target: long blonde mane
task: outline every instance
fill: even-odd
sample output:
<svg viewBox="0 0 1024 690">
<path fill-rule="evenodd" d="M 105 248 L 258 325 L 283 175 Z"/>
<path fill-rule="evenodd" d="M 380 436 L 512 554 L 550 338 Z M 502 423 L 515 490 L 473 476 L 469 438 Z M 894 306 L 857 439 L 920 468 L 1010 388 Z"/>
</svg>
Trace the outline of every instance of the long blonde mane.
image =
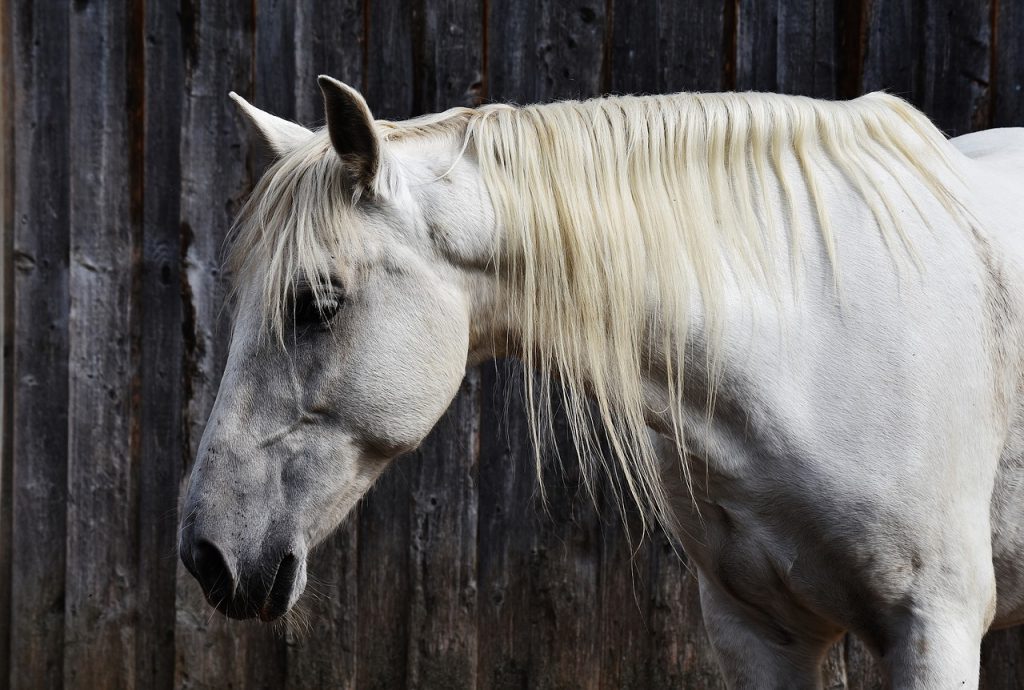
<svg viewBox="0 0 1024 690">
<path fill-rule="evenodd" d="M 877 182 L 874 171 L 885 170 L 898 183 L 907 173 L 917 176 L 952 214 L 959 214 L 957 201 L 936 172 L 949 168 L 944 138 L 923 115 L 896 97 L 874 93 L 846 103 L 767 94 L 739 93 L 610 98 L 523 107 L 489 106 L 475 110 L 461 109 L 406 122 L 377 122 L 382 138 L 452 136 L 477 161 L 503 236 L 495 261 L 524 362 L 531 429 L 538 450 L 550 425 L 553 398 L 565 410 L 587 483 L 602 465 L 598 428 L 619 470 L 621 485 L 653 522 L 672 524 L 659 463 L 647 430 L 648 411 L 643 386 L 651 352 L 661 353 L 671 399 L 669 411 L 680 456 L 685 452 L 681 415 L 693 299 L 701 304 L 710 396 L 714 395 L 726 275 L 772 285 L 771 242 L 788 241 L 795 281 L 808 232 L 818 232 L 835 272 L 837 265 L 835 234 L 823 190 L 827 176 L 837 171 L 860 193 L 888 246 L 909 248 L 896 213 L 897 194 L 914 197 Z M 288 292 L 298 279 L 330 275 L 322 257 L 342 254 L 358 241 L 340 220 L 360 191 L 345 185 L 342 167 L 322 132 L 306 148 L 279 162 L 263 179 L 243 213 L 231 260 L 237 272 L 261 271 L 268 322 L 280 332 Z M 808 196 L 816 210 L 816 227 L 801 228 L 796 191 Z M 798 182 L 785 173 L 787 161 L 795 161 L 803 177 Z M 385 164 L 377 193 L 386 194 L 389 181 Z"/>
</svg>

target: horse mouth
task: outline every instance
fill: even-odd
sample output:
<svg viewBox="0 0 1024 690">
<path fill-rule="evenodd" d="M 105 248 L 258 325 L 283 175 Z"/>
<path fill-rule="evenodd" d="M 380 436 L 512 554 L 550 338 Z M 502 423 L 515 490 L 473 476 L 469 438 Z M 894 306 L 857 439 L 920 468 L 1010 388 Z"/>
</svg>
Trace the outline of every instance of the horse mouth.
<svg viewBox="0 0 1024 690">
<path fill-rule="evenodd" d="M 298 561 L 294 554 L 288 554 L 281 562 L 275 575 L 273 584 L 263 604 L 258 611 L 258 618 L 265 623 L 278 619 L 287 612 L 290 604 L 298 570 Z"/>
<path fill-rule="evenodd" d="M 263 597 L 252 590 L 264 589 L 262 587 L 250 588 L 240 587 L 230 595 L 219 589 L 213 589 L 206 593 L 207 602 L 226 617 L 238 620 L 248 620 L 256 618 L 263 622 L 270 622 L 278 619 L 289 610 L 299 569 L 299 561 L 294 554 L 288 554 L 279 564 L 270 588 Z"/>
</svg>

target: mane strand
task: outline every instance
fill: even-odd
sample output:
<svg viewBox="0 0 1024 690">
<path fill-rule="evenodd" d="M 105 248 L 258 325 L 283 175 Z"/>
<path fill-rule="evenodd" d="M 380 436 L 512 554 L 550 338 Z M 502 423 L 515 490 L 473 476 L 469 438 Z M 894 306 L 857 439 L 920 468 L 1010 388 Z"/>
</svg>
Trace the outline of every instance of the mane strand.
<svg viewBox="0 0 1024 690">
<path fill-rule="evenodd" d="M 786 173 L 786 157 L 795 160 L 811 203 L 816 226 L 838 287 L 838 248 L 824 187 L 830 170 L 837 171 L 863 199 L 892 255 L 917 257 L 900 221 L 893 193 L 873 179 L 872 169 L 885 170 L 920 213 L 900 176 L 914 173 L 954 218 L 964 219 L 964 212 L 938 172 L 952 170 L 943 136 L 925 117 L 896 97 L 876 93 L 845 103 L 764 94 L 680 94 L 669 96 L 612 98 L 480 111 L 468 118 L 467 133 L 504 234 L 497 264 L 522 344 L 531 434 L 538 450 L 551 427 L 553 379 L 557 377 L 569 426 L 587 479 L 598 469 L 597 426 L 601 427 L 625 489 L 650 520 L 671 526 L 673 522 L 646 422 L 649 416 L 642 387 L 646 354 L 661 351 L 671 400 L 668 413 L 680 456 L 685 454 L 682 411 L 692 298 L 702 305 L 708 415 L 712 413 L 719 374 L 725 280 L 776 290 L 778 277 L 769 262 L 770 245 L 782 236 L 775 222 L 777 202 L 788 219 L 792 282 L 798 287 L 807 228 L 802 227 L 795 186 Z M 656 305 L 661 336 L 646 330 L 649 305 Z M 776 199 L 770 189 L 774 181 L 780 194 Z"/>
</svg>

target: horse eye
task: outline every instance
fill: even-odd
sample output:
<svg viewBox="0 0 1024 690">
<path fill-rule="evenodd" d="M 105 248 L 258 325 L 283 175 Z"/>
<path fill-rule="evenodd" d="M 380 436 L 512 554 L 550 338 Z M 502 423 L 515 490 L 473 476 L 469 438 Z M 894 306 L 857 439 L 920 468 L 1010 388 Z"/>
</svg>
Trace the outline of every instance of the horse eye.
<svg viewBox="0 0 1024 690">
<path fill-rule="evenodd" d="M 343 299 L 340 295 L 334 294 L 324 295 L 318 300 L 312 291 L 301 293 L 296 299 L 294 319 L 296 325 L 300 327 L 313 326 L 327 327 L 342 306 Z"/>
</svg>

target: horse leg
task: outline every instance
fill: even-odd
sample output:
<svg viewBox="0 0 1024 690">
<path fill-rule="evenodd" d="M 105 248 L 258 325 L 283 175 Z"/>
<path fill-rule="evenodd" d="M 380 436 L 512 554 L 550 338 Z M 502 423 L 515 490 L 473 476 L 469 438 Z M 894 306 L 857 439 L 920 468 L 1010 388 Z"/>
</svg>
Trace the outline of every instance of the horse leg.
<svg viewBox="0 0 1024 690">
<path fill-rule="evenodd" d="M 957 688 L 967 690 L 978 688 L 981 633 L 977 625 L 968 624 L 960 614 L 951 610 L 913 614 L 891 646 L 881 656 L 881 662 L 891 688 L 895 690 Z"/>
<path fill-rule="evenodd" d="M 995 604 L 994 577 L 990 566 L 986 575 L 976 573 L 950 586 L 949 578 L 958 576 L 947 572 L 942 573 L 944 583 L 924 583 L 917 588 L 919 595 L 896 610 L 880 616 L 886 641 L 879 649 L 880 662 L 893 690 L 915 690 L 953 688 L 970 690 L 978 687 L 981 640 L 993 615 Z"/>
<path fill-rule="evenodd" d="M 825 634 L 818 636 L 776 625 L 751 611 L 727 592 L 701 574 L 699 578 L 702 611 L 706 629 L 727 685 L 732 690 L 819 690 L 822 686 L 822 661 L 835 636 Z"/>
<path fill-rule="evenodd" d="M 907 533 L 923 536 L 938 523 L 944 527 L 938 540 L 925 537 L 914 545 L 916 554 L 911 563 L 910 586 L 900 592 L 890 588 L 887 598 L 873 610 L 864 611 L 853 628 L 874 649 L 892 690 L 970 689 L 978 687 L 981 640 L 994 617 L 996 605 L 996 587 L 986 516 L 982 507 L 972 513 L 969 505 L 962 505 L 952 512 L 938 511 L 917 530 L 910 529 Z M 884 586 L 884 578 L 875 579 L 876 593 Z"/>
</svg>

